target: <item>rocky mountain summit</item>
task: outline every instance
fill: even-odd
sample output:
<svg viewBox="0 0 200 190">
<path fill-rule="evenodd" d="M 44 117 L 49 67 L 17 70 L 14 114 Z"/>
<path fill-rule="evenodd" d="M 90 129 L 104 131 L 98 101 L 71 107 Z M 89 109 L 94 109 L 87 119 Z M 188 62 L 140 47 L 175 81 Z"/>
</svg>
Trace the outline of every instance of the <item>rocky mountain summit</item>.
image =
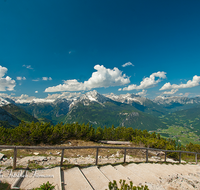
<svg viewBox="0 0 200 190">
<path fill-rule="evenodd" d="M 153 101 L 158 104 L 169 104 L 173 103 L 186 104 L 200 104 L 200 97 L 190 98 L 186 97 L 174 96 L 157 96 Z"/>
<path fill-rule="evenodd" d="M 82 103 L 87 106 L 91 102 L 96 102 L 100 104 L 102 104 L 108 101 L 114 101 L 132 105 L 139 104 L 137 105 L 147 106 L 150 104 L 153 106 L 158 105 L 165 106 L 170 105 L 173 103 L 178 103 L 183 105 L 187 104 L 191 104 L 196 105 L 200 104 L 200 97 L 191 98 L 178 96 L 158 96 L 153 100 L 134 94 L 129 94 L 131 93 L 117 95 L 112 93 L 110 94 L 101 94 L 99 93 L 95 90 L 87 92 L 83 94 L 78 93 L 74 95 L 70 95 L 62 96 L 61 97 L 48 99 L 48 98 L 43 99 L 35 98 L 29 98 L 25 99 L 21 98 L 1 98 L 0 96 L 0 105 L 1 107 L 9 104 L 21 105 L 40 104 L 38 105 L 44 104 L 55 105 L 63 103 L 65 103 L 65 106 L 69 106 L 69 108 L 71 108 L 77 104 Z"/>
<path fill-rule="evenodd" d="M 144 104 L 144 103 L 147 99 L 147 98 L 139 96 L 139 95 L 132 94 L 128 93 L 126 94 L 116 95 L 112 93 L 108 95 L 104 95 L 107 97 L 115 101 L 117 101 L 123 103 L 132 104 L 134 102 L 138 103 L 142 105 Z"/>
</svg>

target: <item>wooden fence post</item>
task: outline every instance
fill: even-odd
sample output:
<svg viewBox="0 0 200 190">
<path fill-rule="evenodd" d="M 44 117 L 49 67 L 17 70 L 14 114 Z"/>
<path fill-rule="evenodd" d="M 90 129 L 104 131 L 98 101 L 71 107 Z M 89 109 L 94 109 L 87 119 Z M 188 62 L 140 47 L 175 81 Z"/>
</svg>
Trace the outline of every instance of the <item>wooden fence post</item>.
<svg viewBox="0 0 200 190">
<path fill-rule="evenodd" d="M 197 154 L 196 152 L 195 157 L 196 164 L 198 164 Z"/>
<path fill-rule="evenodd" d="M 64 151 L 64 149 L 62 149 L 61 159 L 60 166 L 64 165 L 63 164 Z"/>
<path fill-rule="evenodd" d="M 179 152 L 179 163 L 181 163 L 181 152 Z"/>
<path fill-rule="evenodd" d="M 124 164 L 126 161 L 126 148 L 124 151 Z"/>
<path fill-rule="evenodd" d="M 146 163 L 148 163 L 148 149 L 146 149 Z"/>
<path fill-rule="evenodd" d="M 97 148 L 96 155 L 96 166 L 98 163 L 98 152 L 99 148 Z"/>
<path fill-rule="evenodd" d="M 17 148 L 15 146 L 14 151 L 13 164 L 13 169 L 16 169 L 16 165 L 17 153 Z"/>
<path fill-rule="evenodd" d="M 167 154 L 167 152 L 165 152 L 165 158 L 164 162 L 166 162 Z"/>
</svg>

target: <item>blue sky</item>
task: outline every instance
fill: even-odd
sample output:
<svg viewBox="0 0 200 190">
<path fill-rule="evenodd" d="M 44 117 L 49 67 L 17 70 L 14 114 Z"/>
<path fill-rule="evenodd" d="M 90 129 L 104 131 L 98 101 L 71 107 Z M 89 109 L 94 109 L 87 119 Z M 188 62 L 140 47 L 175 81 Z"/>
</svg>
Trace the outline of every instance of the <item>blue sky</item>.
<svg viewBox="0 0 200 190">
<path fill-rule="evenodd" d="M 139 94 L 150 98 L 154 98 L 159 95 L 174 95 L 194 97 L 200 95 L 200 19 L 200 0 L 167 0 L 163 1 L 157 0 L 84 0 L 50 0 L 46 1 L 36 0 L 0 0 L 0 93 L 6 94 L 18 97 L 22 95 L 34 96 L 38 98 L 44 98 L 53 94 L 80 92 L 84 93 L 94 89 L 103 94 L 108 93 L 122 94 L 129 93 Z"/>
</svg>

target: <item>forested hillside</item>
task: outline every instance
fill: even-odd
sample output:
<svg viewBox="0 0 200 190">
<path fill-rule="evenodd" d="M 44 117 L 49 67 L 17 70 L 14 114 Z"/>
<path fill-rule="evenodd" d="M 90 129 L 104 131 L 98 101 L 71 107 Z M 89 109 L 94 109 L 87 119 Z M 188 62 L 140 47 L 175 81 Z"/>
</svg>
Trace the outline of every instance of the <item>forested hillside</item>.
<svg viewBox="0 0 200 190">
<path fill-rule="evenodd" d="M 12 127 L 10 126 L 15 126 L 19 125 L 20 121 L 16 116 L 9 113 L 0 107 L 0 118 L 1 124 L 5 124 L 5 126 Z"/>
</svg>

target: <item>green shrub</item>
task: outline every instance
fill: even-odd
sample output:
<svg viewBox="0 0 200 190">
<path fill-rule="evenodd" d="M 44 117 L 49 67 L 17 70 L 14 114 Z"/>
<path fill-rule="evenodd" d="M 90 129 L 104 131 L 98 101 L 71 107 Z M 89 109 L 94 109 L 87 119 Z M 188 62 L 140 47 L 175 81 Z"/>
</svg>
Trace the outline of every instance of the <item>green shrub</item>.
<svg viewBox="0 0 200 190">
<path fill-rule="evenodd" d="M 49 181 L 45 184 L 44 182 L 43 185 L 42 185 L 38 188 L 32 189 L 35 190 L 52 190 L 56 187 L 54 186 L 53 185 L 49 183 Z"/>
<path fill-rule="evenodd" d="M 113 182 L 109 182 L 109 186 L 108 184 L 109 190 L 149 190 L 148 186 L 144 185 L 146 186 L 133 186 L 133 182 L 131 181 L 130 180 L 130 184 L 126 184 L 126 181 L 121 179 L 120 182 L 120 187 L 121 185 L 120 189 L 117 185 L 117 183 L 114 179 Z"/>
<path fill-rule="evenodd" d="M 10 184 L 3 182 L 0 181 L 0 189 L 3 190 L 11 190 L 10 185 Z"/>
</svg>

